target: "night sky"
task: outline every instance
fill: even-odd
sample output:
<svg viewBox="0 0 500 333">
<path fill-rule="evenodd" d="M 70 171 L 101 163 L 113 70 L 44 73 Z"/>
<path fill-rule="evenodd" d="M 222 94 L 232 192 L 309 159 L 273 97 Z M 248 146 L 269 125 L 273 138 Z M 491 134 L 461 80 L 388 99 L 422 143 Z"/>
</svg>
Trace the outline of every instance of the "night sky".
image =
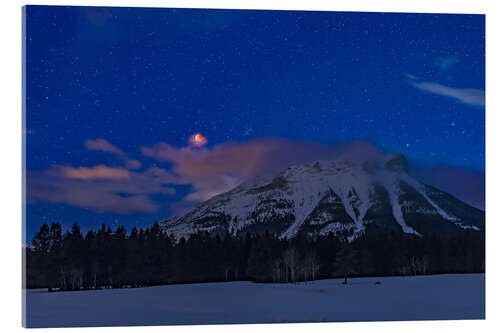
<svg viewBox="0 0 500 333">
<path fill-rule="evenodd" d="M 28 6 L 26 10 L 26 97 L 27 239 L 44 223 L 58 221 L 67 229 L 76 219 L 85 231 L 103 224 L 143 227 L 164 219 L 237 184 L 257 170 L 257 166 L 307 147 L 328 147 L 356 140 L 375 145 L 390 153 L 402 152 L 416 168 L 415 174 L 422 180 L 444 189 L 475 206 L 484 209 L 485 129 L 484 95 L 485 83 L 485 24 L 483 15 L 456 15 L 267 11 L 115 8 Z M 189 138 L 196 133 L 202 133 L 197 139 Z"/>
</svg>

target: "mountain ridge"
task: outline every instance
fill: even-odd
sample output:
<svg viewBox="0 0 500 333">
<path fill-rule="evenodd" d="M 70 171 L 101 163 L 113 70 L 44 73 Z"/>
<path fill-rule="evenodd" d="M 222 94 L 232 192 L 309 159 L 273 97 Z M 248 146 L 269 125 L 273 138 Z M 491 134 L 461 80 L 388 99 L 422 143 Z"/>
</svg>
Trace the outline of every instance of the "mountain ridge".
<svg viewBox="0 0 500 333">
<path fill-rule="evenodd" d="M 337 236 L 351 240 L 363 234 L 369 229 L 400 232 L 421 236 L 426 233 L 450 233 L 464 229 L 484 231 L 484 212 L 465 203 L 445 192 L 420 182 L 408 174 L 408 162 L 403 154 L 383 155 L 378 158 L 353 162 L 343 158 L 332 160 L 322 160 L 290 166 L 272 179 L 246 182 L 242 183 L 231 190 L 213 197 L 201 203 L 184 215 L 175 216 L 159 223 L 163 230 L 179 239 L 200 231 L 204 231 L 215 234 L 229 233 L 234 236 L 243 234 L 247 232 L 260 233 L 267 231 L 278 234 L 280 238 L 293 238 L 300 232 L 305 232 L 311 235 L 324 235 L 332 232 Z"/>
</svg>

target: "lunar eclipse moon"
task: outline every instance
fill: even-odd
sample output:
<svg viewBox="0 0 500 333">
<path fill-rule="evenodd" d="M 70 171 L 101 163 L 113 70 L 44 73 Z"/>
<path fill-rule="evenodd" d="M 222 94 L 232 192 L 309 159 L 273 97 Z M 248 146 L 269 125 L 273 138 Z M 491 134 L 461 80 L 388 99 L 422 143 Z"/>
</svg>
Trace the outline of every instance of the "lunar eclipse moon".
<svg viewBox="0 0 500 333">
<path fill-rule="evenodd" d="M 189 144 L 194 147 L 200 147 L 204 146 L 207 142 L 207 140 L 205 136 L 204 136 L 200 133 L 196 133 L 192 135 L 191 135 L 189 139 Z"/>
</svg>

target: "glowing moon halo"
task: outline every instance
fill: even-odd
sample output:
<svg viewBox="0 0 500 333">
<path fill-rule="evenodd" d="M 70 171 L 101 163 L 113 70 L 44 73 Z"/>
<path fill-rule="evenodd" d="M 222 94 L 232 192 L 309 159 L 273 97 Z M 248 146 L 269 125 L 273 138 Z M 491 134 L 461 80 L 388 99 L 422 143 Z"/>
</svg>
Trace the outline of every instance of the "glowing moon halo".
<svg viewBox="0 0 500 333">
<path fill-rule="evenodd" d="M 207 140 L 205 136 L 204 136 L 200 133 L 196 133 L 192 135 L 191 135 L 189 139 L 189 141 L 190 145 L 196 147 L 200 147 L 204 146 L 207 142 Z"/>
</svg>

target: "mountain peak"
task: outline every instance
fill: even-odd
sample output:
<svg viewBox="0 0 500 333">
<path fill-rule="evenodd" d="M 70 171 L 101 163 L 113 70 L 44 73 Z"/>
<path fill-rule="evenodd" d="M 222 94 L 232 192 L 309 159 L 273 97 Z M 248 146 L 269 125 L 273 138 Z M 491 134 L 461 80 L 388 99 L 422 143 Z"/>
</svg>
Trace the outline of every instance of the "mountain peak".
<svg viewBox="0 0 500 333">
<path fill-rule="evenodd" d="M 394 155 L 385 163 L 384 168 L 391 171 L 400 172 L 408 172 L 408 162 L 404 155 L 402 153 L 398 153 Z"/>
<path fill-rule="evenodd" d="M 369 230 L 383 230 L 413 234 L 420 236 L 426 233 L 451 233 L 463 229 L 484 230 L 484 212 L 469 206 L 446 193 L 421 183 L 407 174 L 408 162 L 403 154 L 399 153 L 388 157 L 353 162 L 344 159 L 315 161 L 291 166 L 272 179 L 244 183 L 230 191 L 214 197 L 200 204 L 186 214 L 163 221 L 160 225 L 167 233 L 172 234 L 178 239 L 189 236 L 199 231 L 224 236 L 226 232 L 235 235 L 244 235 L 248 232 L 253 233 L 271 232 L 282 238 L 291 238 L 302 232 L 311 235 L 326 235 L 330 233 L 351 240 Z"/>
</svg>

